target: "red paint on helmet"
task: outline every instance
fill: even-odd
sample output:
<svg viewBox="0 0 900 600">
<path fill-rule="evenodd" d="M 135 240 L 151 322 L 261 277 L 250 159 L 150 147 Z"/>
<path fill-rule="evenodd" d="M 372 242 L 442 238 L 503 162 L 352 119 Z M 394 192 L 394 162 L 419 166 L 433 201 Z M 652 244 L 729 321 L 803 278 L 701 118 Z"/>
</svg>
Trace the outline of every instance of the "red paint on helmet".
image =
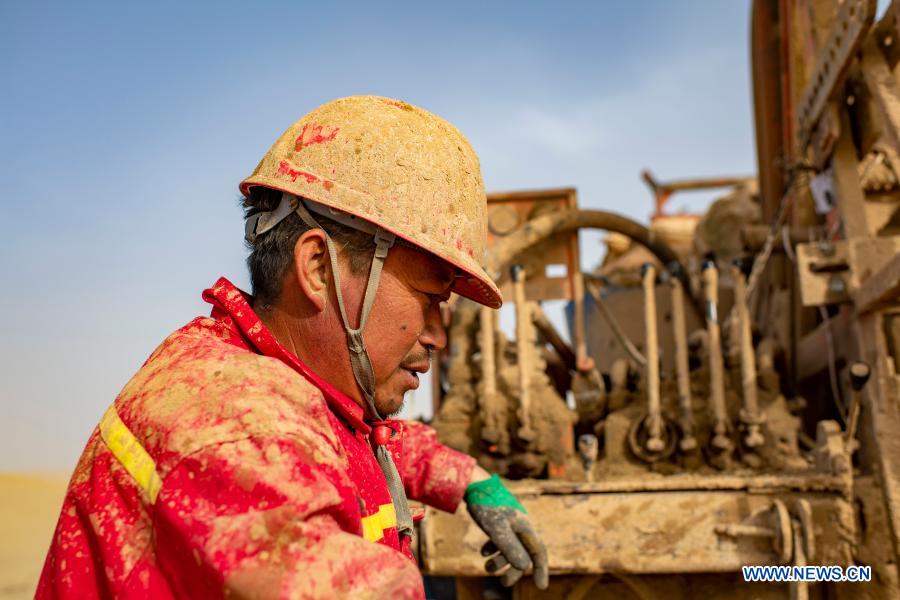
<svg viewBox="0 0 900 600">
<path fill-rule="evenodd" d="M 282 160 L 279 164 L 279 168 L 277 174 L 290 178 L 292 182 L 296 181 L 298 177 L 302 177 L 306 179 L 307 183 L 312 183 L 318 180 L 318 177 L 309 173 L 299 170 L 294 169 L 287 161 Z"/>
<path fill-rule="evenodd" d="M 334 140 L 340 128 L 313 124 L 305 124 L 300 134 L 295 141 L 295 151 L 299 152 L 305 147 L 315 144 L 330 142 Z"/>
</svg>

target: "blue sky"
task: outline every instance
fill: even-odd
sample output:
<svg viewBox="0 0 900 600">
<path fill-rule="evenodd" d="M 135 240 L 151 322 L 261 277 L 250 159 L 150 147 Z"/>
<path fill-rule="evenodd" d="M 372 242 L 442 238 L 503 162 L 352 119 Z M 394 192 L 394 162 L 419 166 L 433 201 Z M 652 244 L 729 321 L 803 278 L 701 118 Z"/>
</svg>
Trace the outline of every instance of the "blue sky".
<svg viewBox="0 0 900 600">
<path fill-rule="evenodd" d="M 362 93 L 397 97 L 429 109 L 454 123 L 469 137 L 481 159 L 485 182 L 490 190 L 577 186 L 582 206 L 615 210 L 645 221 L 652 207 L 638 174 L 648 166 L 662 179 L 686 176 L 745 174 L 755 172 L 748 59 L 749 1 L 698 0 L 681 2 L 270 3 L 4 3 L 0 9 L 0 147 L 5 225 L 0 241 L 0 329 L 0 470 L 70 470 L 101 413 L 156 345 L 172 330 L 206 309 L 199 292 L 221 275 L 247 286 L 237 186 L 279 134 L 304 113 L 331 98 Z M 598 236 L 583 240 L 586 267 L 599 256 Z M 707 197 L 686 198 L 676 205 L 702 206 Z"/>
</svg>

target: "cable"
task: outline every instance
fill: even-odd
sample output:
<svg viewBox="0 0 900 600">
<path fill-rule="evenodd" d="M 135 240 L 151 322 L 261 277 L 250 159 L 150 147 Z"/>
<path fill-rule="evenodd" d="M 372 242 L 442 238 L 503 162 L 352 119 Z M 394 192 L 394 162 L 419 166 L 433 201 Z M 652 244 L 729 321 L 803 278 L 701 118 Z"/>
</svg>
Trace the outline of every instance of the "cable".
<svg viewBox="0 0 900 600">
<path fill-rule="evenodd" d="M 785 224 L 782 226 L 781 233 L 783 247 L 786 255 L 792 263 L 796 264 L 797 260 L 789 238 L 789 226 Z"/>
<path fill-rule="evenodd" d="M 825 307 L 819 306 L 819 312 L 820 316 L 823 320 L 827 347 L 829 378 L 832 394 L 842 420 L 846 423 L 847 418 L 847 414 L 840 391 L 837 378 L 836 361 L 833 338 L 831 331 L 830 318 Z"/>
<path fill-rule="evenodd" d="M 596 289 L 597 281 L 591 276 L 585 273 L 585 281 L 587 290 L 598 307 L 600 311 L 616 338 L 632 359 L 642 367 L 646 366 L 647 362 L 643 354 L 639 351 L 625 334 Z"/>
</svg>

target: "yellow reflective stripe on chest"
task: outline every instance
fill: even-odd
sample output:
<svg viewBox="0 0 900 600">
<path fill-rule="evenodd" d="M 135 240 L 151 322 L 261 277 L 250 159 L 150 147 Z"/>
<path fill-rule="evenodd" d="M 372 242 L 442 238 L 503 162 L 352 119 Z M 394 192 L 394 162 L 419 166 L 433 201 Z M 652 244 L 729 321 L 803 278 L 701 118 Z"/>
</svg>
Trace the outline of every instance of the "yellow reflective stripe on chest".
<svg viewBox="0 0 900 600">
<path fill-rule="evenodd" d="M 99 426 L 101 437 L 111 452 L 131 476 L 137 484 L 147 495 L 151 504 L 155 503 L 162 482 L 156 470 L 155 462 L 119 417 L 113 405 L 104 414 Z"/>
<path fill-rule="evenodd" d="M 373 541 L 378 541 L 384 537 L 384 530 L 392 527 L 396 527 L 397 523 L 394 505 L 391 503 L 380 505 L 376 513 L 362 518 L 363 532 L 363 536 L 366 540 Z"/>
</svg>

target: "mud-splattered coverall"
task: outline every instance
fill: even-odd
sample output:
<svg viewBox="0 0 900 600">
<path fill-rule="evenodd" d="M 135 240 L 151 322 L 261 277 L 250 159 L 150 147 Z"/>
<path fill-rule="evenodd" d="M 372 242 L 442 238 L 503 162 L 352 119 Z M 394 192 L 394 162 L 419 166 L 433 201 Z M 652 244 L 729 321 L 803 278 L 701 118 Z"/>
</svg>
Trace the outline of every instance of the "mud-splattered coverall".
<svg viewBox="0 0 900 600">
<path fill-rule="evenodd" d="M 361 407 L 314 374 L 275 340 L 250 307 L 247 297 L 223 277 L 203 295 L 213 306 L 211 317 L 198 317 L 166 339 L 122 391 L 90 439 L 72 477 L 38 587 L 37 597 L 197 598 L 237 596 L 312 598 L 422 598 L 424 587 L 405 538 L 401 544 L 385 479 L 374 457 Z M 475 460 L 439 444 L 432 429 L 417 423 L 390 421 L 395 433 L 389 444 L 409 497 L 448 511 L 456 510 L 470 477 Z"/>
</svg>

